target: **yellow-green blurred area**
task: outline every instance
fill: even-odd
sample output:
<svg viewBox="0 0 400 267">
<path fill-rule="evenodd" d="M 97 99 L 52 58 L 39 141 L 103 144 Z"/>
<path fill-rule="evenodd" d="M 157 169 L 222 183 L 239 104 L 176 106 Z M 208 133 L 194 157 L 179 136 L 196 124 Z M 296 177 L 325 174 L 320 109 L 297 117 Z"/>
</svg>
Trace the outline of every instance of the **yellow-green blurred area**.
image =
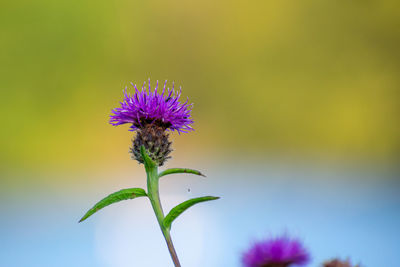
<svg viewBox="0 0 400 267">
<path fill-rule="evenodd" d="M 38 0 L 2 2 L 0 10 L 0 59 L 1 113 L 0 152 L 1 168 L 10 169 L 22 166 L 29 169 L 90 166 L 105 162 L 110 165 L 129 162 L 128 147 L 131 136 L 125 126 L 114 128 L 107 123 L 110 112 L 122 98 L 122 90 L 132 82 L 142 84 L 145 79 L 174 81 L 183 88 L 183 95 L 195 103 L 193 113 L 195 132 L 177 137 L 175 146 L 185 153 L 205 153 L 209 151 L 244 152 L 259 155 L 279 154 L 299 156 L 317 155 L 323 159 L 358 159 L 393 161 L 399 155 L 400 145 L 399 117 L 400 83 L 400 5 L 398 1 L 181 1 L 114 1 Z"/>
</svg>

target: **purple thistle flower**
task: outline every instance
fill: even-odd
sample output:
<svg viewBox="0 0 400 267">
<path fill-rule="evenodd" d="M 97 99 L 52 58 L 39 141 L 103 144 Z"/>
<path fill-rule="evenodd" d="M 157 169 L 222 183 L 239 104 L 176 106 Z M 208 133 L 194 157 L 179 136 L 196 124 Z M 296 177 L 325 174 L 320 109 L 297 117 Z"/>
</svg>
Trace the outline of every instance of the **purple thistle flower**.
<svg viewBox="0 0 400 267">
<path fill-rule="evenodd" d="M 128 94 L 125 87 L 124 96 L 124 100 L 120 103 L 122 107 L 113 109 L 110 118 L 110 124 L 115 126 L 128 123 L 131 123 L 130 131 L 133 131 L 144 128 L 149 124 L 154 124 L 167 130 L 182 132 L 187 132 L 194 129 L 190 126 L 194 121 L 190 118 L 191 114 L 192 104 L 188 104 L 188 100 L 184 103 L 180 103 L 179 99 L 181 95 L 181 89 L 178 93 L 174 89 L 174 83 L 172 89 L 166 88 L 167 81 L 166 80 L 162 92 L 158 93 L 158 80 L 153 92 L 151 91 L 150 78 L 148 81 L 148 90 L 145 89 L 146 83 L 145 81 L 140 92 L 134 84 L 135 91 L 134 95 Z"/>
<path fill-rule="evenodd" d="M 295 239 L 290 239 L 285 236 L 280 237 L 259 242 L 255 243 L 248 251 L 243 254 L 242 260 L 243 266 L 248 267 L 287 267 L 292 265 L 296 266 L 302 266 L 308 263 L 310 259 L 309 254 L 300 241 Z"/>
</svg>

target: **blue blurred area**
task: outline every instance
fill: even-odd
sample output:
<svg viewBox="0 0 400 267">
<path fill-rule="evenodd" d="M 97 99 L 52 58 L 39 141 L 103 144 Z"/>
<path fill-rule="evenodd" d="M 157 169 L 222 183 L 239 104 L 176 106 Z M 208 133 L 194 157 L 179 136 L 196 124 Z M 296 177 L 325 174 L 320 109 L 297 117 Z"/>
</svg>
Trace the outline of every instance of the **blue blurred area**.
<svg viewBox="0 0 400 267">
<path fill-rule="evenodd" d="M 223 266 L 240 266 L 240 255 L 252 241 L 284 233 L 302 238 L 312 254 L 313 261 L 309 266 L 318 266 L 324 260 L 334 257 L 351 258 L 354 263 L 360 262 L 369 267 L 398 266 L 400 223 L 400 186 L 397 172 L 369 171 L 346 168 L 315 168 L 304 165 L 249 164 L 242 163 L 209 169 L 206 179 L 193 176 L 172 176 L 161 180 L 161 196 L 166 210 L 187 198 L 203 195 L 216 195 L 222 197 L 218 201 L 200 204 L 186 212 L 173 224 L 172 234 L 183 266 L 189 267 L 202 266 L 218 267 Z M 22 188 L 14 194 L 6 194 L 1 197 L 0 246 L 0 266 L 14 267 L 27 266 L 53 267 L 74 266 L 80 267 L 101 266 L 119 267 L 138 266 L 173 266 L 150 206 L 145 198 L 109 206 L 81 224 L 76 223 L 80 217 L 95 201 L 114 190 L 102 185 L 90 189 L 60 190 L 42 190 L 38 187 Z"/>
</svg>

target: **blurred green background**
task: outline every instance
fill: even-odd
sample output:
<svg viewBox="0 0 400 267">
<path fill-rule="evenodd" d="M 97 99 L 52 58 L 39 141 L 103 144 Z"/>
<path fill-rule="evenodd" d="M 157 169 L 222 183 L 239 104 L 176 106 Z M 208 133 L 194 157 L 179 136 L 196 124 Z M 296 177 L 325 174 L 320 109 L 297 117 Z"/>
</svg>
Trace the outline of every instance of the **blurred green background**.
<svg viewBox="0 0 400 267">
<path fill-rule="evenodd" d="M 19 206 L 23 222 L 24 201 L 45 201 L 47 192 L 62 199 L 72 194 L 77 197 L 70 205 L 78 207 L 76 216 L 109 190 L 99 192 L 97 186 L 117 186 L 128 182 L 96 174 L 122 172 L 125 180 L 132 173 L 141 173 L 142 169 L 127 154 L 132 136 L 125 126 L 114 128 L 108 124 L 108 116 L 122 98 L 122 90 L 132 82 L 140 85 L 150 77 L 153 83 L 166 80 L 182 86 L 184 96 L 194 103 L 193 115 L 195 132 L 182 135 L 174 134 L 174 163 L 194 167 L 199 164 L 205 168 L 211 163 L 224 162 L 224 170 L 229 170 L 239 160 L 254 160 L 259 167 L 270 159 L 286 162 L 306 161 L 313 166 L 348 165 L 382 169 L 397 167 L 400 148 L 400 49 L 400 5 L 398 1 L 318 1 L 314 0 L 298 1 L 182 1 L 178 0 L 158 1 L 75 1 L 25 0 L 2 2 L 0 10 L 0 110 L 2 117 L 0 136 L 0 163 L 2 211 Z M 373 179 L 386 183 L 380 174 Z M 269 183 L 267 177 L 257 176 L 259 180 Z M 100 195 L 87 196 L 88 192 L 96 192 Z M 142 181 L 139 176 L 132 183 Z M 399 181 L 397 172 L 392 177 Z"/>
<path fill-rule="evenodd" d="M 73 165 L 82 166 L 126 159 L 126 154 L 121 153 L 120 146 L 126 143 L 126 132 L 114 129 L 107 124 L 108 115 L 122 97 L 122 89 L 132 82 L 140 84 L 147 79 L 175 81 L 195 105 L 193 116 L 196 121 L 196 134 L 182 138 L 198 149 L 214 149 L 268 153 L 310 154 L 332 158 L 362 158 L 391 160 L 399 155 L 400 139 L 399 124 L 400 74 L 400 22 L 398 1 L 247 1 L 46 1 L 3 2 L 1 10 L 1 103 L 0 107 L 3 118 L 1 137 L 1 162 L 8 168 L 23 167 L 39 169 Z"/>
</svg>

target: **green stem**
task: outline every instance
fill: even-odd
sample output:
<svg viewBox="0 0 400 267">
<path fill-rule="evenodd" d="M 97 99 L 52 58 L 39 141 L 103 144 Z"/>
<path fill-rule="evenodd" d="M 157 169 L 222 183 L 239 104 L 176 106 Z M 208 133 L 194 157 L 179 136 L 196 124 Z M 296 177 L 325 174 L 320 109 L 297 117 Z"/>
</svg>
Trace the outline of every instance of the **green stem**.
<svg viewBox="0 0 400 267">
<path fill-rule="evenodd" d="M 172 259 L 174 263 L 175 267 L 179 267 L 181 266 L 174 247 L 170 234 L 170 230 L 165 227 L 163 223 L 164 219 L 164 215 L 161 204 L 159 194 L 159 180 L 158 169 L 156 165 L 146 166 L 147 180 L 148 196 L 154 211 L 161 230 L 165 239 Z"/>
</svg>

